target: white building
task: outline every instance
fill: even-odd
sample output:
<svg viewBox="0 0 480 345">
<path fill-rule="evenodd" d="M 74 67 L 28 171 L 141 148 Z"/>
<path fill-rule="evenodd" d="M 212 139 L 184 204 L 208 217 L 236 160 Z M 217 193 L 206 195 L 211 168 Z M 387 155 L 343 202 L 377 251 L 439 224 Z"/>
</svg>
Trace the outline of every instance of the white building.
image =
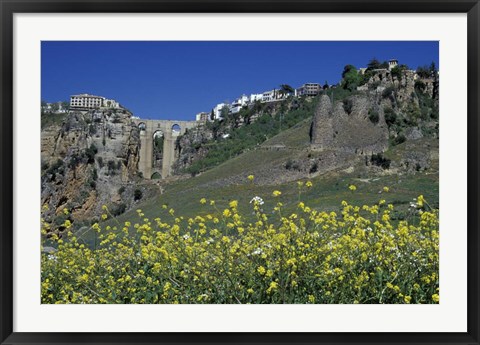
<svg viewBox="0 0 480 345">
<path fill-rule="evenodd" d="M 267 91 L 263 93 L 262 98 L 262 102 L 268 102 L 273 101 L 277 99 L 277 90 L 274 89 L 274 90 Z"/>
<path fill-rule="evenodd" d="M 237 99 L 233 102 L 232 103 L 230 107 L 230 112 L 233 113 L 238 113 L 242 108 L 243 107 L 248 105 L 250 101 L 249 97 L 245 95 L 243 95 Z"/>
<path fill-rule="evenodd" d="M 218 103 L 213 109 L 214 116 L 214 120 L 218 120 L 222 119 L 222 110 L 224 107 L 228 107 L 228 104 L 224 103 Z"/>
<path fill-rule="evenodd" d="M 119 102 L 116 101 L 112 99 L 104 99 L 103 106 L 109 108 L 113 108 L 117 109 L 121 107 L 119 103 Z"/>
<path fill-rule="evenodd" d="M 72 95 L 70 99 L 70 108 L 79 108 L 92 109 L 105 107 L 110 108 L 120 108 L 120 104 L 116 101 L 112 99 L 106 99 L 105 97 L 87 94 L 79 94 L 77 95 Z"/>
<path fill-rule="evenodd" d="M 197 114 L 196 115 L 196 121 L 199 122 L 204 122 L 204 123 L 210 120 L 210 116 L 211 114 L 207 112 L 201 112 Z"/>
<path fill-rule="evenodd" d="M 62 102 L 58 101 L 60 102 L 51 103 L 47 103 L 41 107 L 42 111 L 42 112 L 47 113 L 58 113 L 56 114 L 62 113 L 66 113 L 68 110 L 68 108 L 64 107 Z"/>
<path fill-rule="evenodd" d="M 251 94 L 250 96 L 250 100 L 249 98 L 250 103 L 254 103 L 256 101 L 262 101 L 263 97 L 263 93 L 259 93 L 261 94 Z"/>
<path fill-rule="evenodd" d="M 295 91 L 298 96 L 304 96 L 302 95 L 311 96 L 315 96 L 319 94 L 322 87 L 317 83 L 305 83 Z"/>
<path fill-rule="evenodd" d="M 70 107 L 73 108 L 86 108 L 90 109 L 99 108 L 103 106 L 103 100 L 105 99 L 104 97 L 86 94 L 80 94 L 78 95 L 72 95 L 70 99 Z"/>
<path fill-rule="evenodd" d="M 390 71 L 395 67 L 398 65 L 398 60 L 396 59 L 391 59 L 391 61 L 390 59 L 388 63 L 389 65 L 389 69 Z"/>
</svg>

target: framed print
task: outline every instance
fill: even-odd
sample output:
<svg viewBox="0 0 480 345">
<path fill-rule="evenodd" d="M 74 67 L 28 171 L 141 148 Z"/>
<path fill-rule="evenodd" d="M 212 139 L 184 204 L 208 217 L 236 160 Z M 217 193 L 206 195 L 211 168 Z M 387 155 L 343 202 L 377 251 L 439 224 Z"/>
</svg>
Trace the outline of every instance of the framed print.
<svg viewBox="0 0 480 345">
<path fill-rule="evenodd" d="M 479 1 L 374 2 L 321 0 L 301 3 L 265 1 L 124 2 L 2 1 L 1 74 L 2 202 L 0 324 L 1 344 L 74 343 L 361 343 L 478 343 L 478 87 Z"/>
</svg>

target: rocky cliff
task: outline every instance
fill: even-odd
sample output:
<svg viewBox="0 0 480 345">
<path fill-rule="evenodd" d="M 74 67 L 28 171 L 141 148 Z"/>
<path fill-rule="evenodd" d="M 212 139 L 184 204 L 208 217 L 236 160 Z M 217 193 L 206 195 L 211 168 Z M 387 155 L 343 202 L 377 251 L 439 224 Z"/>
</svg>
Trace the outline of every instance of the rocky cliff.
<svg viewBox="0 0 480 345">
<path fill-rule="evenodd" d="M 421 139 L 425 137 L 427 143 L 433 147 L 438 147 L 438 80 L 428 79 L 419 79 L 415 76 L 413 71 L 402 71 L 401 76 L 392 76 L 388 70 L 376 70 L 368 82 L 350 95 L 334 102 L 332 93 L 322 95 L 314 114 L 310 135 L 312 150 L 320 152 L 333 152 L 363 156 L 367 166 L 380 167 L 385 170 L 390 167 L 404 171 L 415 171 L 428 169 L 435 158 L 428 153 L 418 148 L 413 152 L 405 152 L 400 156 L 395 156 L 393 161 L 382 156 L 384 152 L 390 151 L 395 147 L 406 142 L 403 146 L 413 148 L 421 144 Z"/>
<path fill-rule="evenodd" d="M 375 100 L 365 95 L 360 95 L 349 98 L 343 102 L 339 101 L 333 104 L 327 95 L 322 95 L 313 119 L 311 140 L 312 144 L 312 148 L 320 150 L 331 149 L 351 153 L 370 155 L 385 151 L 388 146 L 388 130 L 385 120 L 383 109 L 380 110 Z M 368 116 L 374 111 L 378 113 L 378 121 L 372 122 Z"/>
<path fill-rule="evenodd" d="M 47 205 L 48 209 L 43 216 L 51 219 L 59 225 L 65 217 L 62 216 L 64 207 L 71 212 L 71 219 L 77 221 L 96 219 L 102 213 L 101 206 L 107 204 L 113 213 L 120 213 L 132 206 L 139 195 L 134 196 L 135 190 L 141 188 L 135 185 L 142 180 L 138 176 L 137 167 L 139 159 L 140 139 L 138 129 L 131 120 L 131 113 L 125 110 L 93 110 L 91 111 L 73 111 L 67 114 L 62 124 L 53 125 L 42 129 L 41 138 L 41 156 L 42 162 L 41 199 L 42 205 Z"/>
<path fill-rule="evenodd" d="M 192 130 L 190 130 L 184 135 L 178 138 L 176 145 L 176 160 L 172 168 L 174 175 L 178 175 L 185 174 L 185 170 L 195 161 L 206 157 L 209 150 L 207 143 L 213 139 L 213 132 L 205 126 L 201 126 Z"/>
</svg>

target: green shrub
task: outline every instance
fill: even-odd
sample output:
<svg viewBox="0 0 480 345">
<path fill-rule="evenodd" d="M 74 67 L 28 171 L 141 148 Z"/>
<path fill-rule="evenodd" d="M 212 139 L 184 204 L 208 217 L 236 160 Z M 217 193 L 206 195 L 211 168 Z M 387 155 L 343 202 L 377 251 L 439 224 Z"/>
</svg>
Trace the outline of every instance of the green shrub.
<svg viewBox="0 0 480 345">
<path fill-rule="evenodd" d="M 100 168 L 101 169 L 102 169 L 104 165 L 103 158 L 101 157 L 97 157 L 97 162 Z"/>
<path fill-rule="evenodd" d="M 142 199 L 143 196 L 143 192 L 139 189 L 135 189 L 134 192 L 134 200 L 136 201 Z"/>
<path fill-rule="evenodd" d="M 391 142 L 393 146 L 399 145 L 400 144 L 406 141 L 406 137 L 402 134 L 400 134 L 393 138 L 392 138 Z"/>
<path fill-rule="evenodd" d="M 388 127 L 390 127 L 397 122 L 397 116 L 395 112 L 392 108 L 384 108 L 384 110 L 385 120 Z"/>
<path fill-rule="evenodd" d="M 98 150 L 96 146 L 92 143 L 89 148 L 88 147 L 85 151 L 85 155 L 87 159 L 87 163 L 91 164 L 94 163 L 95 159 L 95 156 L 98 152 Z"/>
<path fill-rule="evenodd" d="M 372 164 L 377 166 L 382 167 L 382 169 L 386 170 L 390 168 L 391 160 L 384 157 L 383 158 L 383 154 L 379 153 L 380 154 L 373 154 L 371 157 L 371 162 Z"/>
<path fill-rule="evenodd" d="M 389 98 L 393 95 L 394 95 L 395 89 L 393 86 L 389 86 L 384 89 L 382 93 L 382 98 L 386 99 Z"/>
<path fill-rule="evenodd" d="M 379 112 L 374 109 L 370 109 L 368 113 L 369 117 L 369 119 L 373 124 L 377 124 L 379 121 Z"/>
<path fill-rule="evenodd" d="M 347 98 L 343 100 L 343 107 L 345 111 L 348 115 L 350 115 L 353 109 L 353 101 L 349 98 Z"/>
<path fill-rule="evenodd" d="M 122 214 L 126 211 L 126 207 L 127 207 L 125 203 L 119 203 L 121 204 L 116 204 L 110 209 L 111 213 L 114 217 L 118 216 Z"/>
<path fill-rule="evenodd" d="M 65 170 L 64 169 L 64 162 L 60 159 L 58 159 L 55 163 L 50 166 L 47 171 L 48 174 L 56 175 L 57 173 L 61 175 L 63 175 Z"/>
<path fill-rule="evenodd" d="M 426 88 L 426 84 L 422 81 L 420 80 L 416 80 L 414 86 L 415 90 L 416 90 L 422 93 L 424 92 Z"/>
</svg>

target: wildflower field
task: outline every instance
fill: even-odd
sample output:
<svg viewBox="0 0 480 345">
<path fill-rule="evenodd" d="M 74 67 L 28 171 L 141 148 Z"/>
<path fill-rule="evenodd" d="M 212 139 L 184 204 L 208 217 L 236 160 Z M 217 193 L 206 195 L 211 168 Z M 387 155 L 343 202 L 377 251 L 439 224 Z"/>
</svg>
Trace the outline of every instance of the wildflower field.
<svg viewBox="0 0 480 345">
<path fill-rule="evenodd" d="M 421 195 L 414 200 L 400 219 L 391 219 L 395 207 L 382 199 L 371 205 L 352 205 L 347 201 L 341 202 L 341 212 L 327 212 L 310 208 L 301 201 L 301 193 L 308 193 L 312 182 L 298 182 L 299 197 L 295 212 L 286 213 L 282 200 L 282 190 L 274 190 L 269 197 L 275 201 L 273 209 L 266 209 L 264 199 L 253 195 L 248 214 L 239 212 L 239 202 L 232 198 L 227 207 L 218 207 L 214 200 L 198 199 L 204 213 L 187 219 L 166 205 L 159 206 L 159 218 L 149 219 L 138 209 L 138 218 L 111 226 L 93 225 L 88 231 L 94 234 L 93 244 L 84 240 L 84 233 L 74 232 L 69 220 L 65 221 L 64 230 L 61 234 L 42 219 L 42 239 L 44 245 L 54 246 L 56 251 L 42 254 L 41 303 L 295 303 L 439 303 L 439 222 L 437 209 L 432 209 Z M 108 208 L 104 206 L 103 220 L 111 217 Z M 355 194 L 356 186 L 349 185 L 350 192 Z M 389 187 L 384 187 L 382 193 L 389 193 Z"/>
</svg>

